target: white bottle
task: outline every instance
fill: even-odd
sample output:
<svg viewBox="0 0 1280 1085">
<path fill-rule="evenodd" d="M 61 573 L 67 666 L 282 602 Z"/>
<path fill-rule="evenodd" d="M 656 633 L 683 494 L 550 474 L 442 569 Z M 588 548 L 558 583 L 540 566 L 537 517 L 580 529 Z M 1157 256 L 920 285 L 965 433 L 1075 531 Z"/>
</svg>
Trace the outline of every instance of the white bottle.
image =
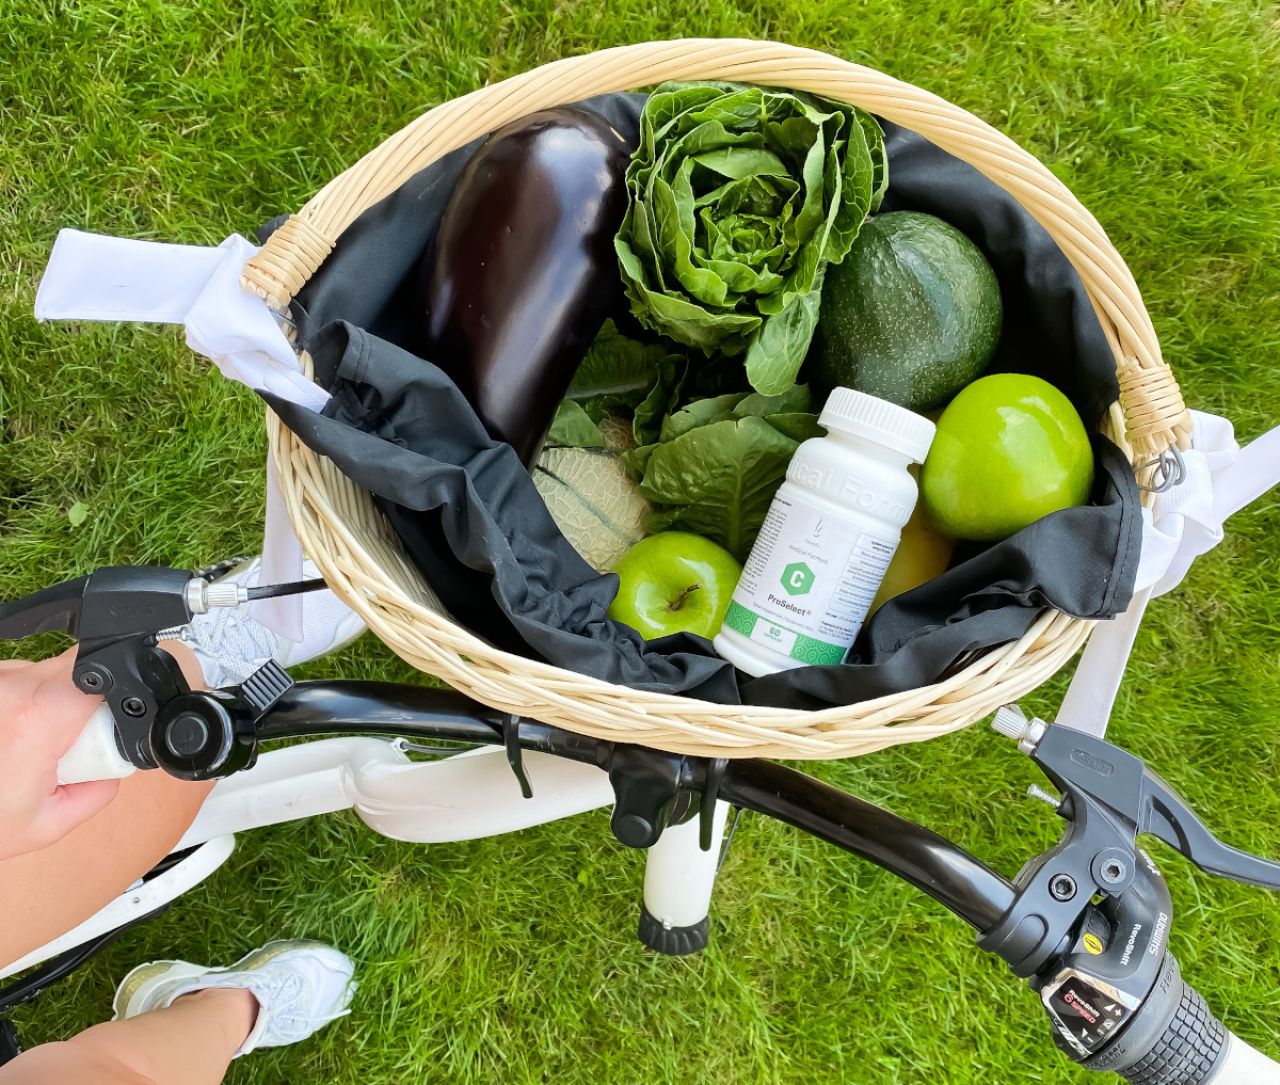
<svg viewBox="0 0 1280 1085">
<path fill-rule="evenodd" d="M 936 430 L 932 421 L 885 400 L 847 388 L 834 389 L 817 421 L 829 434 L 804 442 L 794 455 L 746 563 L 723 626 L 713 642 L 717 652 L 740 670 L 756 677 L 789 668 L 842 662 L 862 625 L 917 500 L 918 490 L 908 464 L 924 460 Z"/>
</svg>

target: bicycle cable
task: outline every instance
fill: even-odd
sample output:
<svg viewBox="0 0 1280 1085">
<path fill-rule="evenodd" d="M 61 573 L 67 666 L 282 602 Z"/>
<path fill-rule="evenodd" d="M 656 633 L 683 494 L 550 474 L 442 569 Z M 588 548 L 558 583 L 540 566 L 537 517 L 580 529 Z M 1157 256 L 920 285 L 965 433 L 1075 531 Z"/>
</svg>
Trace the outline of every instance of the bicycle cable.
<svg viewBox="0 0 1280 1085">
<path fill-rule="evenodd" d="M 291 582 L 280 584 L 247 588 L 247 600 L 252 602 L 284 596 L 313 592 L 325 589 L 327 585 L 325 581 L 319 578 L 310 580 Z"/>
</svg>

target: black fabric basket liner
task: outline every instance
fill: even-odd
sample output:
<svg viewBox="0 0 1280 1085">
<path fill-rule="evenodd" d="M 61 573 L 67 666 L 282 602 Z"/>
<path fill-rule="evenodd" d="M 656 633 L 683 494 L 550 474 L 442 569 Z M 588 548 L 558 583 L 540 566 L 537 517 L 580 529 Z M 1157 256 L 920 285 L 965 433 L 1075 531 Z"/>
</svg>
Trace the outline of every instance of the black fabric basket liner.
<svg viewBox="0 0 1280 1085">
<path fill-rule="evenodd" d="M 415 563 L 457 621 L 499 647 L 615 683 L 717 701 L 809 709 L 848 704 L 933 683 L 978 651 L 1021 638 L 1047 606 L 1080 618 L 1107 619 L 1123 611 L 1130 601 L 1141 538 L 1140 505 L 1132 470 L 1117 447 L 1095 435 L 1097 474 L 1092 504 L 1056 512 L 995 545 L 962 547 L 947 573 L 884 604 L 864 627 L 845 664 L 794 669 L 755 679 L 737 673 L 701 638 L 682 634 L 650 642 L 606 615 L 618 581 L 591 568 L 560 533 L 530 477 L 510 447 L 491 440 L 449 377 L 399 344 L 412 343 L 424 317 L 412 274 L 431 238 L 456 178 L 479 140 L 438 160 L 358 218 L 292 305 L 301 344 L 312 354 L 317 379 L 332 395 L 320 415 L 269 396 L 265 397 L 299 438 L 374 495 Z M 1095 427 L 1118 393 L 1112 356 L 1078 276 L 1055 243 L 1015 200 L 971 167 L 905 129 L 885 123 L 891 184 L 882 210 L 920 210 L 946 219 L 975 241 L 995 267 L 1005 307 L 1004 328 L 992 371 L 1034 372 L 1070 396 L 1088 427 Z M 587 101 L 634 143 L 644 96 L 620 94 Z"/>
</svg>

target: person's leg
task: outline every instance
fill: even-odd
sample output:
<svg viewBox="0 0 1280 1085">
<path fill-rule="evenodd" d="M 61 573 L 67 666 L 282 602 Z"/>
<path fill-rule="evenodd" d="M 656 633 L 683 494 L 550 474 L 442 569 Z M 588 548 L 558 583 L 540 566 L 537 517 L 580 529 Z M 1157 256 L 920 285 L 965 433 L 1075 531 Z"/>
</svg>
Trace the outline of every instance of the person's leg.
<svg viewBox="0 0 1280 1085">
<path fill-rule="evenodd" d="M 220 1083 L 231 1059 L 261 1047 L 281 1046 L 301 1041 L 346 1013 L 355 989 L 352 961 L 336 949 L 320 943 L 299 940 L 273 942 L 251 953 L 229 969 L 206 968 L 179 961 L 162 961 L 137 967 L 123 980 L 115 998 L 116 1020 L 93 1027 L 67 1041 L 34 1048 L 0 1069 L 0 1085 L 203 1085 Z"/>
<path fill-rule="evenodd" d="M 73 928 L 119 896 L 170 852 L 194 819 L 212 784 L 180 782 L 159 771 L 137 773 L 122 782 L 118 796 L 102 811 L 50 847 L 0 862 L 0 966 L 8 965 Z M 165 646 L 179 662 L 190 684 L 197 689 L 205 684 L 195 656 L 183 645 L 167 641 Z"/>
<path fill-rule="evenodd" d="M 222 1081 L 231 1060 L 252 1030 L 259 1006 L 253 994 L 246 989 L 202 990 L 177 999 L 171 1006 L 125 1020 L 99 1024 L 66 1041 L 42 1045 L 26 1053 L 0 1071 L 0 1085 L 57 1085 L 74 1082 L 83 1085 L 216 1085 Z"/>
<path fill-rule="evenodd" d="M 192 822 L 212 785 L 180 782 L 158 771 L 138 773 L 122 782 L 119 793 L 107 808 L 59 841 L 43 850 L 0 862 L 0 965 L 7 965 L 74 928 L 116 898 L 168 854 Z"/>
</svg>

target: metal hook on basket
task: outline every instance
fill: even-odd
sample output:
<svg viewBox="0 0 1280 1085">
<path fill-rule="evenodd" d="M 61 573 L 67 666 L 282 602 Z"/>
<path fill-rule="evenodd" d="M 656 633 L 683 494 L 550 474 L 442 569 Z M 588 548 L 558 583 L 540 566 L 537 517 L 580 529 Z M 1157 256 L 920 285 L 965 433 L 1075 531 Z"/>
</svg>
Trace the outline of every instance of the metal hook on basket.
<svg viewBox="0 0 1280 1085">
<path fill-rule="evenodd" d="M 1163 493 L 1181 484 L 1186 479 L 1187 471 L 1185 461 L 1179 449 L 1172 445 L 1154 459 L 1137 465 L 1136 471 L 1141 472 L 1149 468 L 1154 469 L 1154 477 L 1152 482 L 1147 484 L 1138 483 L 1138 489 L 1153 493 Z"/>
</svg>

